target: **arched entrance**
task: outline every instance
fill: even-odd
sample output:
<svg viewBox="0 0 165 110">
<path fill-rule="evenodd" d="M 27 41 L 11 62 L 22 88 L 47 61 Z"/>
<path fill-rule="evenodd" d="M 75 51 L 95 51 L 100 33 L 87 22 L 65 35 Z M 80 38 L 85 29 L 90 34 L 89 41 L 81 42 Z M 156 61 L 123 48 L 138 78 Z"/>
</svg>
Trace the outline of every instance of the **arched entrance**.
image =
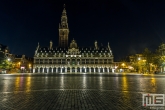
<svg viewBox="0 0 165 110">
<path fill-rule="evenodd" d="M 105 66 L 104 71 L 105 72 L 107 72 L 107 68 Z"/>
<path fill-rule="evenodd" d="M 61 73 L 61 69 L 62 68 L 58 67 L 58 73 Z"/>
<path fill-rule="evenodd" d="M 80 67 L 77 67 L 77 72 L 80 72 Z"/>
<path fill-rule="evenodd" d="M 92 66 L 91 68 L 91 72 L 93 73 L 94 72 L 94 68 Z"/>
<path fill-rule="evenodd" d="M 53 68 L 53 73 L 56 73 L 56 67 Z"/>
<path fill-rule="evenodd" d="M 100 71 L 102 74 L 103 72 L 103 68 L 101 66 Z"/>
<path fill-rule="evenodd" d="M 42 66 L 39 70 L 39 73 L 43 73 L 43 68 Z"/>
<path fill-rule="evenodd" d="M 75 67 L 72 67 L 72 73 L 75 73 Z"/>
<path fill-rule="evenodd" d="M 70 67 L 67 67 L 67 72 L 70 73 Z"/>
<path fill-rule="evenodd" d="M 62 73 L 65 73 L 65 67 L 62 67 Z"/>
<path fill-rule="evenodd" d="M 89 67 L 87 67 L 86 70 L 87 74 L 89 71 Z"/>
<path fill-rule="evenodd" d="M 50 67 L 49 66 L 48 73 L 52 73 L 52 68 Z"/>
<path fill-rule="evenodd" d="M 42 68 L 44 69 L 44 73 L 47 73 L 47 68 Z"/>
<path fill-rule="evenodd" d="M 85 70 L 85 67 L 82 67 L 82 71 L 84 74 Z"/>
<path fill-rule="evenodd" d="M 95 72 L 98 72 L 98 67 L 96 67 L 95 70 Z"/>
</svg>

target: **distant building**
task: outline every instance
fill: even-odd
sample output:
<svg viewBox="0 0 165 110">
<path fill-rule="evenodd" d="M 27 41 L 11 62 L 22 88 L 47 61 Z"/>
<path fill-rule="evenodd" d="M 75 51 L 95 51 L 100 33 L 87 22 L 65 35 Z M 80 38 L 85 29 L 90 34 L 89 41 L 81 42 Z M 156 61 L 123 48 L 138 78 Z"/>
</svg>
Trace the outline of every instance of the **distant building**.
<svg viewBox="0 0 165 110">
<path fill-rule="evenodd" d="M 146 60 L 144 56 L 141 54 L 135 54 L 130 56 L 129 55 L 129 59 L 130 63 L 132 63 L 142 60 Z"/>
<path fill-rule="evenodd" d="M 27 57 L 24 55 L 14 55 L 14 59 L 13 64 L 14 62 L 14 68 L 15 68 L 19 70 L 21 71 L 19 72 L 32 72 L 33 58 Z"/>
<path fill-rule="evenodd" d="M 61 18 L 61 22 L 59 25 L 59 45 L 55 47 L 53 47 L 53 43 L 51 40 L 49 47 L 42 47 L 38 44 L 37 48 L 35 51 L 33 69 L 33 73 L 79 73 L 86 72 L 84 73 L 101 72 L 112 72 L 113 66 L 113 60 L 114 58 L 109 43 L 107 43 L 107 46 L 100 46 L 96 40 L 93 45 L 94 46 L 88 47 L 79 47 L 75 39 L 74 41 L 74 38 L 68 46 L 69 33 L 69 29 L 68 25 L 66 11 L 64 7 Z"/>
<path fill-rule="evenodd" d="M 122 61 L 124 62 L 115 62 L 113 63 L 114 67 L 115 67 L 114 72 L 132 72 L 133 70 L 133 68 L 130 62 Z"/>
</svg>

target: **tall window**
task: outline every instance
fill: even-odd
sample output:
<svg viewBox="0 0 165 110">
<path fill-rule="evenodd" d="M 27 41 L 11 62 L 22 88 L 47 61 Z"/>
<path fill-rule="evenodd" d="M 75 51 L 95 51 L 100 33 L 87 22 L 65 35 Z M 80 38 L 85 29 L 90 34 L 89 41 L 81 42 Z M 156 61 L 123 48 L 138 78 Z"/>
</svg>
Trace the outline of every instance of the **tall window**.
<svg viewBox="0 0 165 110">
<path fill-rule="evenodd" d="M 82 59 L 82 64 L 85 64 L 85 59 Z"/>
<path fill-rule="evenodd" d="M 58 64 L 61 64 L 61 59 L 58 59 Z"/>
<path fill-rule="evenodd" d="M 49 59 L 49 64 L 52 64 L 52 59 Z"/>
<path fill-rule="evenodd" d="M 95 59 L 95 64 L 98 64 L 98 59 Z"/>
<path fill-rule="evenodd" d="M 55 63 L 56 65 L 56 60 L 54 59 L 52 59 L 54 65 Z"/>
<path fill-rule="evenodd" d="M 91 64 L 94 64 L 94 59 L 91 59 Z"/>
<path fill-rule="evenodd" d="M 65 64 L 65 59 L 62 59 L 62 64 Z"/>
<path fill-rule="evenodd" d="M 107 64 L 107 59 L 104 59 L 104 64 Z"/>
<path fill-rule="evenodd" d="M 48 59 L 44 59 L 44 63 L 47 64 L 48 64 Z"/>
<path fill-rule="evenodd" d="M 86 59 L 86 64 L 89 64 L 89 59 Z"/>
<path fill-rule="evenodd" d="M 40 59 L 40 64 L 43 64 L 43 59 Z"/>
</svg>

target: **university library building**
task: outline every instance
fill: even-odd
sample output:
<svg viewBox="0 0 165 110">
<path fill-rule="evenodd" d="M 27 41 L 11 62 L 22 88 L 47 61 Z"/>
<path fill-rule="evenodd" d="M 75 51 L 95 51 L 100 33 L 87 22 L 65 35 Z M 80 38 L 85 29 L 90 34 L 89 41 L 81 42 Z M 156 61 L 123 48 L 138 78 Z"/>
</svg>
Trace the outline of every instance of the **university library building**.
<svg viewBox="0 0 165 110">
<path fill-rule="evenodd" d="M 103 73 L 107 73 L 112 72 L 114 71 L 113 62 L 113 56 L 109 43 L 107 43 L 107 46 L 98 46 L 97 40 L 96 42 L 95 40 L 92 47 L 79 47 L 74 39 L 68 45 L 69 34 L 69 30 L 67 21 L 67 17 L 65 8 L 64 7 L 61 18 L 61 22 L 59 25 L 59 44 L 57 47 L 53 47 L 53 43 L 54 42 L 50 41 L 50 45 L 46 47 L 41 47 L 38 42 L 38 45 L 35 51 L 33 69 L 33 73 L 81 73 L 98 73 L 96 72 Z"/>
</svg>

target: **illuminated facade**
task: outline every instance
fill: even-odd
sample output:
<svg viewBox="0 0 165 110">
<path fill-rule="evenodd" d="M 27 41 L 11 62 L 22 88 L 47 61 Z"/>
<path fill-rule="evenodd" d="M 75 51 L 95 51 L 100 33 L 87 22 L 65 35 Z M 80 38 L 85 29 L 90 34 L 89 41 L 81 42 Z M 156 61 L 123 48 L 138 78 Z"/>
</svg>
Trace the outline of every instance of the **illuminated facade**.
<svg viewBox="0 0 165 110">
<path fill-rule="evenodd" d="M 53 47 L 53 43 L 51 40 L 49 47 L 41 47 L 38 42 L 38 44 L 37 48 L 35 51 L 33 67 L 33 73 L 97 73 L 95 72 L 104 73 L 104 72 L 108 73 L 113 71 L 113 56 L 112 51 L 108 42 L 107 44 L 108 45 L 104 47 L 98 45 L 97 41 L 95 41 L 93 46 L 91 47 L 78 47 L 78 43 L 77 45 L 76 40 L 73 39 L 69 45 L 68 44 L 68 40 L 69 30 L 67 21 L 67 17 L 65 8 L 64 7 L 61 18 L 61 22 L 59 25 L 59 44 L 57 47 Z"/>
<path fill-rule="evenodd" d="M 13 61 L 14 67 L 17 71 L 15 72 L 31 72 L 32 71 L 33 59 L 29 57 L 27 57 L 24 55 L 12 55 L 14 56 L 14 60 Z"/>
</svg>

